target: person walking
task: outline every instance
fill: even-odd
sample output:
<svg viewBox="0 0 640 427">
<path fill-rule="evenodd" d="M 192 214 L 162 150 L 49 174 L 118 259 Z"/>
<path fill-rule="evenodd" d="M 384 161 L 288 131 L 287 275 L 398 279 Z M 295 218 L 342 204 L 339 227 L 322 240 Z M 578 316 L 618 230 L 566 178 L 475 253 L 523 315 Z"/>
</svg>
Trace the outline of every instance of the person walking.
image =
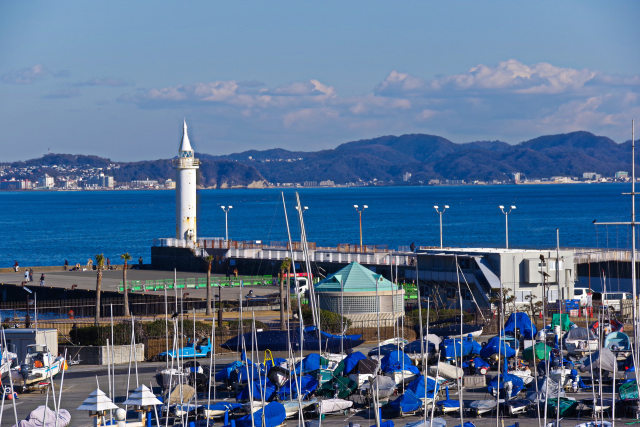
<svg viewBox="0 0 640 427">
<path fill-rule="evenodd" d="M 29 282 L 30 280 L 30 273 L 28 269 L 25 269 L 24 274 L 24 278 L 25 282 Z"/>
<path fill-rule="evenodd" d="M 69 263 L 67 259 L 65 259 L 64 264 L 64 271 L 67 271 L 69 266 Z"/>
<path fill-rule="evenodd" d="M 19 264 L 17 260 L 15 260 L 14 263 L 14 271 L 17 272 L 19 271 Z"/>
<path fill-rule="evenodd" d="M 46 274 L 42 273 L 40 279 L 40 286 L 44 286 L 45 284 L 45 275 Z"/>
<path fill-rule="evenodd" d="M 29 271 L 29 281 L 32 282 L 33 280 L 33 268 L 30 268 Z"/>
</svg>

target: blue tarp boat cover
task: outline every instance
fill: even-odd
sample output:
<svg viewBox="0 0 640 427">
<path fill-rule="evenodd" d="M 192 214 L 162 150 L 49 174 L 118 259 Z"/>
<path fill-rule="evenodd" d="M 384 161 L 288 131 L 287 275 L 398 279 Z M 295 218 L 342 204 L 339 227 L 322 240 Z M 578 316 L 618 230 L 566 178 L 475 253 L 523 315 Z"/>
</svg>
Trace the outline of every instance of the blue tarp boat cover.
<svg viewBox="0 0 640 427">
<path fill-rule="evenodd" d="M 411 390 L 414 394 L 420 398 L 425 398 L 425 385 L 424 376 L 420 375 L 412 381 L 411 381 L 407 387 L 407 390 Z M 434 398 L 434 392 L 438 392 L 439 386 L 436 381 L 432 378 L 427 377 L 426 388 L 428 398 Z"/>
<path fill-rule="evenodd" d="M 381 362 L 381 370 L 386 373 L 396 372 L 404 369 L 409 371 L 414 374 L 419 374 L 419 369 L 413 364 L 411 360 L 404 352 L 395 350 L 391 352 L 384 356 Z"/>
<path fill-rule="evenodd" d="M 213 411 L 217 410 L 224 411 L 228 411 L 232 412 L 237 409 L 242 408 L 243 404 L 239 403 L 231 402 L 218 402 L 210 404 L 207 407 L 208 409 Z"/>
<path fill-rule="evenodd" d="M 421 340 L 415 340 L 408 344 L 404 348 L 404 352 L 408 354 L 420 354 L 422 350 L 421 347 Z M 430 353 L 435 352 L 436 348 L 434 343 L 430 341 L 423 341 L 424 350 L 426 353 Z"/>
<path fill-rule="evenodd" d="M 462 339 L 462 342 L 459 338 L 451 339 L 451 338 L 443 340 L 440 346 L 441 351 L 446 359 L 450 359 L 463 357 L 474 354 L 479 354 L 482 348 L 480 344 L 473 340 L 472 336 L 467 336 Z"/>
<path fill-rule="evenodd" d="M 405 424 L 405 426 L 403 427 L 446 427 L 446 422 L 447 421 L 442 418 L 436 417 L 437 418 L 433 418 L 433 422 L 432 424 L 430 420 L 424 421 L 426 420 L 420 420 L 412 422 Z"/>
<path fill-rule="evenodd" d="M 504 329 L 505 332 L 515 333 L 515 328 L 519 329 L 521 335 L 526 339 L 534 339 L 537 333 L 537 327 L 532 323 L 528 314 L 524 312 L 517 312 L 511 314 L 505 324 Z"/>
<path fill-rule="evenodd" d="M 328 333 L 324 331 L 321 331 L 321 335 L 325 338 L 331 339 L 335 339 L 340 340 L 340 339 L 349 340 L 360 340 L 362 336 L 363 335 L 337 335 Z M 316 332 L 317 330 L 316 326 L 308 326 L 304 328 L 304 332 L 309 333 Z"/>
<path fill-rule="evenodd" d="M 243 363 L 239 361 L 234 361 L 224 367 L 219 371 L 215 374 L 215 381 L 223 381 L 231 379 L 232 373 L 234 373 L 243 366 Z"/>
<path fill-rule="evenodd" d="M 244 383 L 248 382 L 252 380 L 257 381 L 260 376 L 265 377 L 265 372 L 262 366 L 263 365 L 251 364 L 248 366 L 243 366 L 238 369 L 235 374 L 232 372 L 230 379 L 235 382 Z"/>
<path fill-rule="evenodd" d="M 318 387 L 318 381 L 313 376 L 307 375 L 303 375 L 300 377 L 294 378 L 290 378 L 278 392 L 278 397 L 282 400 L 298 399 L 298 388 L 300 388 L 303 399 L 315 391 Z"/>
<path fill-rule="evenodd" d="M 471 422 L 464 422 L 464 424 L 462 425 L 457 425 L 454 427 L 477 427 Z"/>
<path fill-rule="evenodd" d="M 275 401 L 269 403 L 263 408 L 257 411 L 253 415 L 253 425 L 256 427 L 275 427 L 283 423 L 286 417 L 286 412 L 285 407 L 280 403 Z M 252 427 L 251 413 L 236 420 L 236 427 Z M 264 426 L 262 421 L 264 413 Z"/>
<path fill-rule="evenodd" d="M 319 354 L 315 353 L 310 353 L 300 362 L 296 366 L 295 371 L 298 375 L 310 372 L 316 371 L 321 368 L 326 368 L 327 363 L 326 359 L 322 358 Z"/>
<path fill-rule="evenodd" d="M 507 344 L 501 337 L 495 336 L 489 340 L 480 352 L 480 356 L 485 359 L 487 359 L 494 354 L 498 354 L 498 353 L 502 356 L 507 358 L 515 356 L 516 353 L 514 349 Z"/>
<path fill-rule="evenodd" d="M 510 374 L 506 373 L 502 373 L 500 376 L 500 381 L 499 385 L 502 397 L 504 397 L 505 383 L 510 381 L 512 385 L 511 392 L 511 397 L 516 396 L 524 387 L 523 381 L 520 377 Z M 498 377 L 497 375 L 488 383 L 488 392 L 493 395 L 498 386 Z"/>
<path fill-rule="evenodd" d="M 380 426 L 381 427 L 394 427 L 394 424 L 392 420 L 383 420 L 385 421 L 381 421 Z M 373 425 L 369 427 L 376 427 L 376 425 Z"/>
<path fill-rule="evenodd" d="M 396 344 L 391 343 L 389 344 L 382 345 L 378 347 L 375 347 L 368 352 L 368 356 L 371 357 L 380 355 L 381 356 L 385 356 L 391 352 L 397 350 L 398 350 L 398 345 Z"/>
<path fill-rule="evenodd" d="M 350 354 L 345 357 L 344 362 L 344 374 L 349 375 L 353 370 L 356 366 L 359 361 L 368 358 L 362 353 L 358 351 Z"/>
<path fill-rule="evenodd" d="M 251 383 L 252 387 L 252 394 L 253 400 L 262 400 L 264 390 L 264 400 L 270 400 L 275 392 L 277 388 L 272 383 L 263 377 L 262 380 L 262 385 L 257 379 Z M 249 384 L 246 385 L 238 394 L 235 398 L 239 401 L 247 401 L 250 399 L 249 388 Z"/>
<path fill-rule="evenodd" d="M 389 404 L 390 409 L 395 413 L 400 415 L 414 412 L 420 409 L 422 405 L 422 403 L 418 396 L 414 392 L 410 390 L 405 390 L 404 394 L 400 396 Z"/>
</svg>

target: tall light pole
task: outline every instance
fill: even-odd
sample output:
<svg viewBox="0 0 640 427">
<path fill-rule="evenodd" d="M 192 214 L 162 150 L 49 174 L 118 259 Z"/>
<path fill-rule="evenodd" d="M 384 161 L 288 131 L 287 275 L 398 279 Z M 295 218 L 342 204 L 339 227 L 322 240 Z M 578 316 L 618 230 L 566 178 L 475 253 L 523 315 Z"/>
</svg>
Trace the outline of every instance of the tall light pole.
<svg viewBox="0 0 640 427">
<path fill-rule="evenodd" d="M 228 241 L 228 211 L 234 207 L 230 205 L 226 206 L 222 205 L 224 206 L 220 206 L 223 211 L 224 211 L 225 215 L 225 241 Z"/>
<path fill-rule="evenodd" d="M 440 233 L 440 247 L 442 250 L 443 246 L 443 215 L 445 211 L 449 208 L 449 205 L 444 205 L 443 209 L 440 211 L 438 205 L 433 205 L 434 208 L 439 215 Z"/>
<path fill-rule="evenodd" d="M 359 221 L 360 241 L 360 251 L 363 252 L 363 246 L 362 227 L 362 212 L 369 207 L 367 206 L 369 205 L 364 205 L 360 206 L 356 204 L 352 205 L 358 213 L 359 215 Z"/>
<path fill-rule="evenodd" d="M 509 246 L 508 223 L 508 217 L 511 212 L 516 209 L 516 205 L 510 205 L 509 210 L 505 210 L 505 206 L 503 205 L 499 205 L 499 208 L 501 211 L 505 216 L 505 229 L 506 247 L 508 250 Z"/>
</svg>

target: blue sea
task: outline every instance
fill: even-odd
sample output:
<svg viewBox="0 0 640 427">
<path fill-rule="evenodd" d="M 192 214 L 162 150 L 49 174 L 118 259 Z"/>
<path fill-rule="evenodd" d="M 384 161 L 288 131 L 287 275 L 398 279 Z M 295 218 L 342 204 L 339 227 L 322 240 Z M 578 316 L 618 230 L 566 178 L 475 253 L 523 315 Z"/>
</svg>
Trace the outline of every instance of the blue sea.
<svg viewBox="0 0 640 427">
<path fill-rule="evenodd" d="M 432 205 L 450 205 L 443 217 L 444 245 L 467 247 L 499 247 L 505 245 L 505 218 L 497 205 L 516 205 L 517 209 L 509 215 L 509 239 L 511 247 L 556 247 L 556 228 L 560 229 L 560 244 L 564 247 L 630 248 L 630 229 L 625 226 L 594 226 L 592 221 L 627 221 L 630 217 L 630 197 L 621 194 L 630 191 L 630 184 L 568 184 L 564 185 L 518 185 L 333 188 L 298 188 L 303 205 L 308 206 L 305 216 L 308 240 L 322 246 L 334 246 L 340 243 L 359 243 L 358 215 L 352 205 L 368 205 L 362 216 L 364 244 L 385 245 L 392 248 L 408 247 L 413 241 L 417 245 L 439 245 L 439 219 Z M 146 263 L 150 261 L 150 248 L 155 238 L 175 237 L 175 191 L 38 192 L 0 192 L 0 266 L 11 267 L 15 259 L 22 265 L 61 265 L 66 258 L 70 264 L 86 263 L 89 258 L 101 252 L 114 263 L 120 262 L 119 254 L 129 252 L 136 261 L 140 255 Z M 229 214 L 229 238 L 237 240 L 285 241 L 287 237 L 280 189 L 199 190 L 198 237 L 225 237 L 224 214 L 219 205 L 234 205 Z M 296 190 L 286 188 L 284 192 L 294 239 L 299 239 L 299 228 L 294 208 Z"/>
</svg>

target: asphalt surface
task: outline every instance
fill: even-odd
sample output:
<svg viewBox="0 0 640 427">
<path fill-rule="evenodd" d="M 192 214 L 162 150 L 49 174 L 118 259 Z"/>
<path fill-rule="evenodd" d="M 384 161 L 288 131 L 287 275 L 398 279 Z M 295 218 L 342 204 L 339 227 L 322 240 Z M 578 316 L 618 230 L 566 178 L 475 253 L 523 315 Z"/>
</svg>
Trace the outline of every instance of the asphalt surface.
<svg viewBox="0 0 640 427">
<path fill-rule="evenodd" d="M 71 426 L 88 426 L 93 424 L 87 412 L 75 410 L 98 385 L 105 393 L 109 394 L 108 377 L 106 366 L 70 366 L 64 377 L 61 407 L 71 411 Z M 129 376 L 127 365 L 118 365 L 116 369 L 114 402 L 119 405 L 126 399 L 127 391 L 135 389 L 137 385 L 135 371 L 133 367 Z M 322 420 L 322 425 L 337 427 L 347 426 L 350 422 L 363 426 L 370 426 L 376 424 L 367 410 L 351 411 L 348 415 L 336 415 L 328 416 Z M 36 407 L 45 403 L 47 393 L 31 392 L 20 395 L 16 402 L 16 409 L 19 420 L 23 419 Z M 137 379 L 138 383 L 153 387 L 159 392 L 154 377 L 157 370 L 165 366 L 163 362 L 145 362 L 138 364 Z M 500 421 L 499 427 L 509 426 L 517 422 L 523 427 L 539 426 L 537 416 L 523 417 L 511 419 L 507 417 Z M 472 417 L 465 413 L 464 420 L 473 422 L 477 427 L 496 426 L 496 415 L 487 415 L 480 418 Z M 9 426 L 15 422 L 11 401 L 6 401 L 0 425 Z M 464 402 L 481 399 L 493 399 L 484 391 L 474 391 L 464 390 Z M 217 360 L 216 367 L 238 359 L 238 354 L 228 354 L 216 355 Z M 563 419 L 560 425 L 573 426 L 592 419 L 588 413 L 581 419 L 575 418 Z M 396 425 L 402 426 L 409 422 L 420 420 L 421 416 L 414 416 L 394 419 Z M 452 427 L 461 424 L 457 413 L 452 416 L 444 416 L 448 426 Z M 579 400 L 592 397 L 591 391 L 567 394 Z M 63 378 L 60 376 L 53 381 L 57 394 Z M 617 423 L 633 421 L 622 417 L 619 410 L 616 414 Z M 604 398 L 612 396 L 610 386 L 604 389 Z M 285 421 L 288 426 L 297 426 L 297 419 Z M 360 350 L 366 353 L 371 346 L 363 346 Z M 451 398 L 455 399 L 458 395 L 452 391 Z M 54 407 L 49 395 L 49 407 Z M 222 394 L 218 393 L 218 399 Z"/>
</svg>

